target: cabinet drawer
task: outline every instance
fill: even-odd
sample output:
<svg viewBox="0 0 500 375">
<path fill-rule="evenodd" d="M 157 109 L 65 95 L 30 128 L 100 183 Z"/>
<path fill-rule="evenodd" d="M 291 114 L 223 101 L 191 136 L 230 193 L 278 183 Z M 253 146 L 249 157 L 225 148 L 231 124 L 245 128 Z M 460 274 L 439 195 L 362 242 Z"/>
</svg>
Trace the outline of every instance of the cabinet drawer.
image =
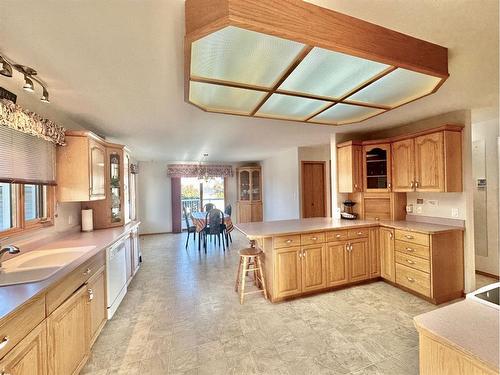
<svg viewBox="0 0 500 375">
<path fill-rule="evenodd" d="M 402 241 L 396 240 L 395 243 L 395 250 L 401 252 L 405 254 L 409 254 L 415 256 L 424 258 L 429 259 L 430 257 L 430 252 L 429 247 L 410 243 Z"/>
<path fill-rule="evenodd" d="M 408 288 L 428 297 L 430 297 L 430 275 L 421 271 L 399 264 L 396 264 L 396 283 L 403 286 Z"/>
<path fill-rule="evenodd" d="M 358 228 L 356 229 L 352 229 L 348 230 L 348 238 L 351 239 L 361 238 L 368 237 L 369 233 L 369 228 Z"/>
<path fill-rule="evenodd" d="M 301 245 L 307 245 L 319 243 L 324 243 L 325 241 L 325 235 L 324 231 L 319 233 L 314 233 L 302 234 L 300 237 Z"/>
<path fill-rule="evenodd" d="M 337 231 L 327 232 L 326 235 L 326 242 L 332 242 L 343 241 L 348 239 L 348 232 L 347 230 L 343 230 L 341 231 Z"/>
<path fill-rule="evenodd" d="M 18 311 L 15 312 L 4 321 L 0 323 L 0 359 L 5 355 L 31 331 L 45 318 L 45 297 L 42 295 L 29 302 Z"/>
<path fill-rule="evenodd" d="M 280 236 L 274 237 L 274 248 L 282 248 L 295 246 L 299 246 L 300 244 L 300 235 L 291 235 L 289 236 Z"/>
<path fill-rule="evenodd" d="M 401 230 L 395 230 L 395 239 L 398 240 L 409 242 L 413 244 L 416 244 L 424 246 L 429 246 L 429 235 L 425 234 L 407 231 Z"/>
<path fill-rule="evenodd" d="M 82 285 L 86 282 L 104 266 L 105 262 L 105 251 L 101 251 L 101 252 L 80 266 L 62 280 L 54 287 L 49 290 L 46 296 L 47 317 L 49 315 L 69 297 Z"/>
<path fill-rule="evenodd" d="M 419 270 L 430 274 L 430 264 L 429 260 L 417 257 L 397 251 L 395 252 L 396 258 L 396 262 L 405 266 Z"/>
</svg>

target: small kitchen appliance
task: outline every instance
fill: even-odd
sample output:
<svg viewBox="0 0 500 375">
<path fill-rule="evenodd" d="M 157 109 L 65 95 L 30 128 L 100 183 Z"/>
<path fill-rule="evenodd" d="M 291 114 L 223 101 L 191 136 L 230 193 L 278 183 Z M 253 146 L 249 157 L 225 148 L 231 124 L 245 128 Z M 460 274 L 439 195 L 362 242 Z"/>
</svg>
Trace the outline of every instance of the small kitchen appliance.
<svg viewBox="0 0 500 375">
<path fill-rule="evenodd" d="M 358 216 L 358 214 L 354 212 L 353 211 L 353 206 L 357 203 L 350 200 L 347 200 L 343 202 L 344 209 L 341 213 L 341 218 L 351 220 L 356 220 Z"/>
</svg>

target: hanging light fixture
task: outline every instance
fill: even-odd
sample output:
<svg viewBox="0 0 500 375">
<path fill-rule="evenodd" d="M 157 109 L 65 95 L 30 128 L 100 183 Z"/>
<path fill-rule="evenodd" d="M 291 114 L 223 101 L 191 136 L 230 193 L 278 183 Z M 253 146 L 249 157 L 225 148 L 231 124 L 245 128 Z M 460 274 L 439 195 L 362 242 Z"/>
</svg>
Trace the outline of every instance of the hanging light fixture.
<svg viewBox="0 0 500 375">
<path fill-rule="evenodd" d="M 12 72 L 12 67 L 1 55 L 0 57 L 0 62 L 2 65 L 2 69 L 0 70 L 0 74 L 7 77 L 12 77 L 13 71 Z"/>
<path fill-rule="evenodd" d="M 13 77 L 13 71 L 15 70 L 20 73 L 24 76 L 25 84 L 23 85 L 23 89 L 28 92 L 35 92 L 35 86 L 34 82 L 38 83 L 42 89 L 42 95 L 40 100 L 45 103 L 50 103 L 48 90 L 47 86 L 44 81 L 37 77 L 38 73 L 35 69 L 28 66 L 15 63 L 4 55 L 0 55 L 0 74 L 6 77 Z"/>
<path fill-rule="evenodd" d="M 34 85 L 32 80 L 25 75 L 24 77 L 25 81 L 25 83 L 23 87 L 24 90 L 30 92 L 34 92 Z"/>
<path fill-rule="evenodd" d="M 198 180 L 208 182 L 209 178 L 210 179 L 208 175 L 208 167 L 206 164 L 204 167 L 203 163 L 208 156 L 208 153 L 204 153 L 199 163 L 198 168 Z"/>
</svg>

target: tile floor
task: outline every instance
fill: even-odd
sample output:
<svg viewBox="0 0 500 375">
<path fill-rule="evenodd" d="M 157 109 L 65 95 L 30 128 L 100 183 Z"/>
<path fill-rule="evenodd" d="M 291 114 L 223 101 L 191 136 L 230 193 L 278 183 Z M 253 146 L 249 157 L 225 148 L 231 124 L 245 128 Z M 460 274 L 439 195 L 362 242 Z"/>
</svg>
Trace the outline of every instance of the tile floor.
<svg viewBox="0 0 500 375">
<path fill-rule="evenodd" d="M 233 245 L 224 253 L 212 244 L 206 256 L 191 243 L 188 251 L 184 249 L 185 234 L 148 236 L 141 239 L 144 264 L 129 287 L 128 293 L 113 319 L 108 322 L 93 349 L 92 355 L 82 373 L 99 375 L 126 374 L 362 374 L 406 375 L 418 374 L 418 337 L 412 322 L 413 316 L 432 310 L 434 306 L 414 296 L 382 282 L 373 283 L 278 304 L 270 304 L 259 294 L 250 295 L 244 305 L 240 305 L 233 289 L 238 257 L 237 249 L 247 246 L 247 241 L 240 234 L 233 232 Z"/>
</svg>

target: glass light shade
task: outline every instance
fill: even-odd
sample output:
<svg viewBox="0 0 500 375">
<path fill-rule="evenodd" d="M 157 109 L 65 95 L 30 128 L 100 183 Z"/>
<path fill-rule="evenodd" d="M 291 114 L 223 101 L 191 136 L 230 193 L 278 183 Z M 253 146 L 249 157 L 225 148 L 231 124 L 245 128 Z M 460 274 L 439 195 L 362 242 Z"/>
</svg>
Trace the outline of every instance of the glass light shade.
<svg viewBox="0 0 500 375">
<path fill-rule="evenodd" d="M 385 111 L 384 110 L 373 108 L 339 103 L 334 105 L 334 106 L 314 117 L 311 121 L 315 122 L 319 122 L 329 124 L 340 124 L 345 123 L 358 122 L 380 113 Z"/>
<path fill-rule="evenodd" d="M 326 106 L 330 104 L 330 102 L 312 99 L 279 94 L 273 94 L 263 105 L 256 114 L 256 116 L 262 116 L 280 118 L 297 120 L 301 121 L 306 119 L 313 114 Z"/>
<path fill-rule="evenodd" d="M 229 26 L 202 38 L 192 43 L 191 58 L 191 75 L 200 77 L 266 87 L 272 87 L 304 47 L 304 44 L 235 27 Z"/>
<path fill-rule="evenodd" d="M 394 107 L 418 98 L 430 93 L 437 85 L 441 80 L 440 78 L 400 68 L 399 68 L 371 84 L 348 98 L 348 100 L 389 106 Z"/>
<path fill-rule="evenodd" d="M 191 81 L 190 84 L 189 99 L 191 102 L 200 106 L 207 110 L 224 111 L 240 114 L 249 114 L 258 104 L 262 100 L 266 94 L 265 92 L 223 86 L 212 84 Z"/>
<path fill-rule="evenodd" d="M 339 98 L 345 95 L 353 89 L 390 67 L 387 65 L 356 57 L 319 48 L 314 48 L 284 82 L 279 89 L 287 91 L 298 92 L 333 98 Z"/>
</svg>

